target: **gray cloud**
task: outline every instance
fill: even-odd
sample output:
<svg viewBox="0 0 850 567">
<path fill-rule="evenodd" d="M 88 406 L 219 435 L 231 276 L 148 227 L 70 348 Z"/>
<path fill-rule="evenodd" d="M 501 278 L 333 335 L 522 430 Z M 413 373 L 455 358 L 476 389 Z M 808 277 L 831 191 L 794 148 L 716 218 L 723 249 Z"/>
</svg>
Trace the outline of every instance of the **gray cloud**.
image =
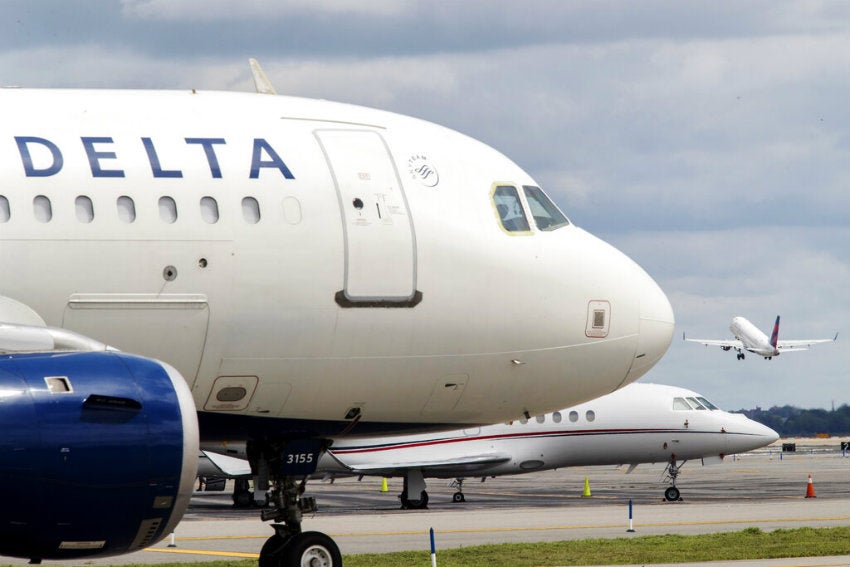
<svg viewBox="0 0 850 567">
<path fill-rule="evenodd" d="M 0 83 L 49 87 L 252 89 L 246 58 L 258 57 L 279 92 L 374 106 L 434 121 L 476 137 L 504 152 L 539 180 L 577 224 L 613 242 L 645 266 L 671 296 L 681 330 L 721 338 L 732 316 L 740 313 L 766 329 L 779 312 L 787 338 L 807 338 L 847 330 L 850 316 L 850 90 L 850 4 L 843 2 L 576 2 L 544 1 L 278 2 L 214 0 L 202 3 L 168 0 L 50 2 L 4 1 L 0 32 Z M 840 342 L 766 364 L 675 342 L 670 353 L 647 379 L 688 385 L 732 407 L 778 403 L 825 406 L 833 399 L 850 403 L 850 343 Z M 800 372 L 811 386 L 801 392 Z"/>
</svg>

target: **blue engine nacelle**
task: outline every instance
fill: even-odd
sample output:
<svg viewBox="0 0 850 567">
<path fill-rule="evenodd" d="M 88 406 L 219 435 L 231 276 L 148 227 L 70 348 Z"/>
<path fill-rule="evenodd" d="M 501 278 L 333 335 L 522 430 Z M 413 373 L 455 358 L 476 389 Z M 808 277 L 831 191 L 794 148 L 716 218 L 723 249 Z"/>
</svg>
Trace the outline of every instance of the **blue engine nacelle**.
<svg viewBox="0 0 850 567">
<path fill-rule="evenodd" d="M 0 554 L 41 560 L 115 555 L 145 548 L 167 536 L 181 519 L 191 495 L 197 467 L 198 433 L 195 407 L 187 384 L 177 371 L 161 362 L 116 352 L 90 352 L 4 355 L 0 361 Z"/>
</svg>

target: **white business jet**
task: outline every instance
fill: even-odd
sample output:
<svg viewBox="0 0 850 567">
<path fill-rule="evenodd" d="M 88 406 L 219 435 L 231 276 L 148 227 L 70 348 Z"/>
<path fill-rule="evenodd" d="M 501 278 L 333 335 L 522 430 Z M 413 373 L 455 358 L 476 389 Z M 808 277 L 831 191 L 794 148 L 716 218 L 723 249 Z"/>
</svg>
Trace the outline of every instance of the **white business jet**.
<svg viewBox="0 0 850 567">
<path fill-rule="evenodd" d="M 261 514 L 276 530 L 261 552 L 260 564 L 299 565 L 314 559 L 335 567 L 342 563 L 337 545 L 326 534 L 301 531 L 301 513 L 314 507 L 300 486 L 332 436 L 473 426 L 544 412 L 610 392 L 643 376 L 668 349 L 674 322 L 670 303 L 655 282 L 632 259 L 572 224 L 528 174 L 496 150 L 446 128 L 412 118 L 346 104 L 270 95 L 273 89 L 255 65 L 258 93 L 0 89 L 0 487 L 0 554 L 40 560 L 114 555 L 145 548 L 170 533 L 185 511 L 197 472 L 198 438 L 245 440 L 251 468 L 270 489 L 272 507 Z"/>
<path fill-rule="evenodd" d="M 793 340 L 778 340 L 780 318 L 778 314 L 770 338 L 744 317 L 737 316 L 732 319 L 730 329 L 735 338 L 718 340 L 712 339 L 690 339 L 682 335 L 686 341 L 699 343 L 708 346 L 718 346 L 725 351 L 733 349 L 737 352 L 737 360 L 744 360 L 746 351 L 759 355 L 768 360 L 785 352 L 806 350 L 811 346 L 815 344 L 833 342 L 837 340 L 838 333 L 831 339 Z"/>
<path fill-rule="evenodd" d="M 424 478 L 451 478 L 457 480 L 458 491 L 452 496 L 455 502 L 465 501 L 462 486 L 464 478 L 510 475 L 574 466 L 611 465 L 631 465 L 629 472 L 640 463 L 667 462 L 666 473 L 672 484 L 665 491 L 666 500 L 678 500 L 681 496 L 675 482 L 680 469 L 688 460 L 719 461 L 726 455 L 741 453 L 765 446 L 779 439 L 775 431 L 742 415 L 720 410 L 703 396 L 687 389 L 662 385 L 635 383 L 595 400 L 559 411 L 513 422 L 434 434 L 372 438 L 339 438 L 319 462 L 319 472 L 404 477 L 404 489 L 400 497 L 403 508 L 424 508 L 429 503 Z"/>
</svg>

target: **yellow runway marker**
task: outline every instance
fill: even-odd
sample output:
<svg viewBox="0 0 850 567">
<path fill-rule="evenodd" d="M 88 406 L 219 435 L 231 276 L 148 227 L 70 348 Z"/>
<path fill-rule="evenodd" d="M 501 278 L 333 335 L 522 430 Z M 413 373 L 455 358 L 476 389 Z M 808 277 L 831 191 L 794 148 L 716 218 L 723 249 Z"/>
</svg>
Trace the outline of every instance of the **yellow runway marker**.
<svg viewBox="0 0 850 567">
<path fill-rule="evenodd" d="M 145 551 L 180 554 L 188 554 L 214 556 L 244 558 L 251 558 L 255 559 L 259 557 L 259 554 L 255 553 L 230 552 L 224 551 L 202 550 L 190 550 L 167 548 L 146 548 Z"/>
</svg>

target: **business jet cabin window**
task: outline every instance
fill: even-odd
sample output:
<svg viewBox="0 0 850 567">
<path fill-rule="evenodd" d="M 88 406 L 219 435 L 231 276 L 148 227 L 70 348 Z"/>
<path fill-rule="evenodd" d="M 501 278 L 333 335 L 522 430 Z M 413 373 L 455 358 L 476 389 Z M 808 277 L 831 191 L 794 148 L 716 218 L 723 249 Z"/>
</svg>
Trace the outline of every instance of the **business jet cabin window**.
<svg viewBox="0 0 850 567">
<path fill-rule="evenodd" d="M 509 233 L 521 233 L 530 231 L 530 227 L 522 204 L 517 190 L 515 187 L 507 185 L 498 185 L 493 189 L 492 196 L 493 203 L 502 228 Z"/>
<path fill-rule="evenodd" d="M 561 227 L 569 225 L 569 221 L 557 207 L 539 187 L 531 186 L 523 186 L 527 202 L 532 216 L 538 229 L 542 231 L 551 231 Z"/>
</svg>

